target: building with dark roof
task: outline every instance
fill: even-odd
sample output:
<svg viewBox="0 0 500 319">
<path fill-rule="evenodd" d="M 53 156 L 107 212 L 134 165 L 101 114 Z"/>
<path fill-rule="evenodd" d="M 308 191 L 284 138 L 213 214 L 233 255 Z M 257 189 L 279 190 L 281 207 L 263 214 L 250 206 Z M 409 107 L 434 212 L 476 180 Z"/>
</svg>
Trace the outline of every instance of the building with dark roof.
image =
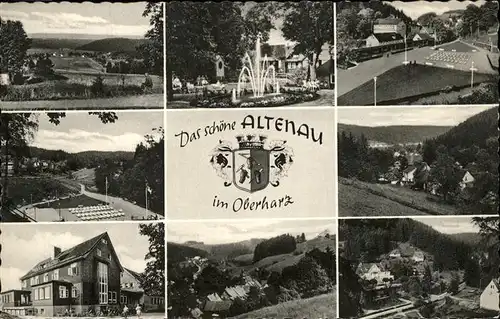
<svg viewBox="0 0 500 319">
<path fill-rule="evenodd" d="M 365 46 L 368 47 L 372 47 L 389 45 L 393 45 L 397 44 L 404 43 L 404 38 L 401 34 L 397 33 L 374 33 L 368 37 L 365 41 Z"/>
<path fill-rule="evenodd" d="M 107 232 L 103 233 L 64 251 L 55 246 L 52 256 L 38 263 L 24 275 L 20 278 L 22 289 L 4 292 L 0 293 L 3 311 L 16 315 L 26 315 L 31 314 L 37 316 L 52 317 L 66 314 L 105 313 L 112 309 L 121 311 L 125 304 L 135 307 L 138 303 L 142 305 L 145 311 L 164 309 L 164 296 L 146 296 L 140 285 L 140 274 L 125 268 L 122 266 Z"/>
</svg>

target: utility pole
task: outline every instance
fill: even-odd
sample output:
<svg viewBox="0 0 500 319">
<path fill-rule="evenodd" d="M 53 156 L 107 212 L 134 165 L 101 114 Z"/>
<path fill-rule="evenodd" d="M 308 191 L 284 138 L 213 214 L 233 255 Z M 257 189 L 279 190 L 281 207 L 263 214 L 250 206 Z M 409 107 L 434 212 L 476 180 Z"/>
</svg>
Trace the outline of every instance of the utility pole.
<svg viewBox="0 0 500 319">
<path fill-rule="evenodd" d="M 471 74 L 471 88 L 473 88 L 474 70 L 475 71 L 477 71 L 477 68 L 474 68 L 474 61 L 472 61 L 472 67 L 470 68 Z"/>
<path fill-rule="evenodd" d="M 374 106 L 378 105 L 377 104 L 376 85 L 377 87 L 377 78 L 375 75 L 374 80 Z"/>
<path fill-rule="evenodd" d="M 108 194 L 107 196 L 108 190 L 108 179 L 106 175 L 105 182 L 105 201 L 107 206 L 108 202 Z"/>
</svg>

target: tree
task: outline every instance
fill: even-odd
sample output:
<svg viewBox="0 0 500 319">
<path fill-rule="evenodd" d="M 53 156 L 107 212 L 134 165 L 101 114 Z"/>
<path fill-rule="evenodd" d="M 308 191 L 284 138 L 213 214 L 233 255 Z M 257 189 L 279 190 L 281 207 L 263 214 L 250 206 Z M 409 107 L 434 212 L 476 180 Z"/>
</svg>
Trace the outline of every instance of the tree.
<svg viewBox="0 0 500 319">
<path fill-rule="evenodd" d="M 435 165 L 431 170 L 431 176 L 432 180 L 436 182 L 440 185 L 439 189 L 442 194 L 445 201 L 450 200 L 449 195 L 456 192 L 463 175 L 460 167 L 456 165 L 454 159 L 448 155 L 446 148 L 440 147 L 437 152 L 438 156 Z"/>
<path fill-rule="evenodd" d="M 54 66 L 53 62 L 50 59 L 48 55 L 44 55 L 37 60 L 34 73 L 39 76 L 50 76 L 54 74 L 53 68 Z"/>
<path fill-rule="evenodd" d="M 472 287 L 481 288 L 480 286 L 481 274 L 481 270 L 478 261 L 473 258 L 470 258 L 465 264 L 464 269 L 465 267 L 464 280 L 468 286 Z"/>
<path fill-rule="evenodd" d="M 145 255 L 145 259 L 147 262 L 146 268 L 141 277 L 141 286 L 144 290 L 145 294 L 153 296 L 163 296 L 165 292 L 165 232 L 163 223 L 157 223 L 153 224 L 140 224 L 139 227 L 140 234 L 148 237 L 149 245 L 149 252 Z"/>
<path fill-rule="evenodd" d="M 139 51 L 141 52 L 144 59 L 144 64 L 152 74 L 162 76 L 164 68 L 164 40 L 163 42 L 164 34 L 164 21 L 163 17 L 164 13 L 164 4 L 160 3 L 148 2 L 142 16 L 146 17 L 149 16 L 150 20 L 150 28 L 145 35 L 145 37 L 148 41 L 139 47 Z"/>
<path fill-rule="evenodd" d="M 357 317 L 362 313 L 361 302 L 362 287 L 358 280 L 359 278 L 354 271 L 349 261 L 343 257 L 339 257 L 339 315 L 343 318 L 353 318 Z"/>
<path fill-rule="evenodd" d="M 420 25 L 425 26 L 429 26 L 431 25 L 433 21 L 437 19 L 437 14 L 434 12 L 428 12 L 430 13 L 426 13 L 417 18 L 417 21 Z"/>
<path fill-rule="evenodd" d="M 286 2 L 284 6 L 285 10 L 284 19 L 282 30 L 283 35 L 287 40 L 296 42 L 297 44 L 294 48 L 294 53 L 303 55 L 309 59 L 310 71 L 310 76 L 311 80 L 316 80 L 315 71 L 318 66 L 319 57 L 321 53 L 323 45 L 331 41 L 334 34 L 333 29 L 333 6 L 331 2 L 299 1 L 301 2 Z"/>
<path fill-rule="evenodd" d="M 305 233 L 302 233 L 301 236 L 301 242 L 305 242 L 306 240 Z"/>
<path fill-rule="evenodd" d="M 27 55 L 27 51 L 31 45 L 31 41 L 28 37 L 21 22 L 20 21 L 4 20 L 3 21 L 0 16 L 0 71 L 7 71 L 7 72 L 11 78 L 22 72 L 22 66 L 24 65 Z"/>
<path fill-rule="evenodd" d="M 452 293 L 450 294 L 454 294 L 458 293 L 459 289 L 460 280 L 459 277 L 457 273 L 453 273 L 452 276 L 450 284 L 448 288 L 448 292 Z"/>
</svg>

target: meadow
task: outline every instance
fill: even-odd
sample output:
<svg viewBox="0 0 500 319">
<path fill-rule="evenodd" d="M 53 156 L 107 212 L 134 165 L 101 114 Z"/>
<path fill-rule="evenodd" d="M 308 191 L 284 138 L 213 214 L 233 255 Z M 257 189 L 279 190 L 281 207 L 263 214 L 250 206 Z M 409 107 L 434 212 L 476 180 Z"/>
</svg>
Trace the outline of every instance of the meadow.
<svg viewBox="0 0 500 319">
<path fill-rule="evenodd" d="M 416 191 L 404 187 L 394 186 L 386 184 L 373 184 L 339 177 L 339 216 L 405 216 L 428 215 L 452 215 L 457 214 L 457 209 L 452 206 L 435 201 L 430 200 L 430 195 L 424 192 Z"/>
<path fill-rule="evenodd" d="M 327 319 L 336 318 L 336 293 L 331 293 L 310 298 L 291 301 L 268 307 L 263 308 L 231 318 L 234 319 L 247 319 L 264 318 L 268 319 L 277 318 L 315 318 L 313 319 L 320 318 Z"/>
<path fill-rule="evenodd" d="M 33 203 L 41 202 L 50 198 L 67 196 L 70 194 L 71 190 L 60 182 L 50 177 L 9 177 L 8 191 L 8 195 L 16 206 L 18 205 L 23 206 Z"/>
</svg>

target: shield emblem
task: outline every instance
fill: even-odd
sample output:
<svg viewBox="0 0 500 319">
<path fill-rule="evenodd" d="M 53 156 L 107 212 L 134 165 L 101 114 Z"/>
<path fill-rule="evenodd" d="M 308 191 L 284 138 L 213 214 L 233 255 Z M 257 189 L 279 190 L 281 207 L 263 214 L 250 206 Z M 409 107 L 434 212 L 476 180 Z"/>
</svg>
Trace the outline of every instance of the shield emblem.
<svg viewBox="0 0 500 319">
<path fill-rule="evenodd" d="M 241 149 L 233 151 L 233 181 L 235 186 L 240 189 L 252 193 L 259 191 L 267 187 L 269 182 L 270 160 L 270 151 L 263 149 Z"/>
</svg>

